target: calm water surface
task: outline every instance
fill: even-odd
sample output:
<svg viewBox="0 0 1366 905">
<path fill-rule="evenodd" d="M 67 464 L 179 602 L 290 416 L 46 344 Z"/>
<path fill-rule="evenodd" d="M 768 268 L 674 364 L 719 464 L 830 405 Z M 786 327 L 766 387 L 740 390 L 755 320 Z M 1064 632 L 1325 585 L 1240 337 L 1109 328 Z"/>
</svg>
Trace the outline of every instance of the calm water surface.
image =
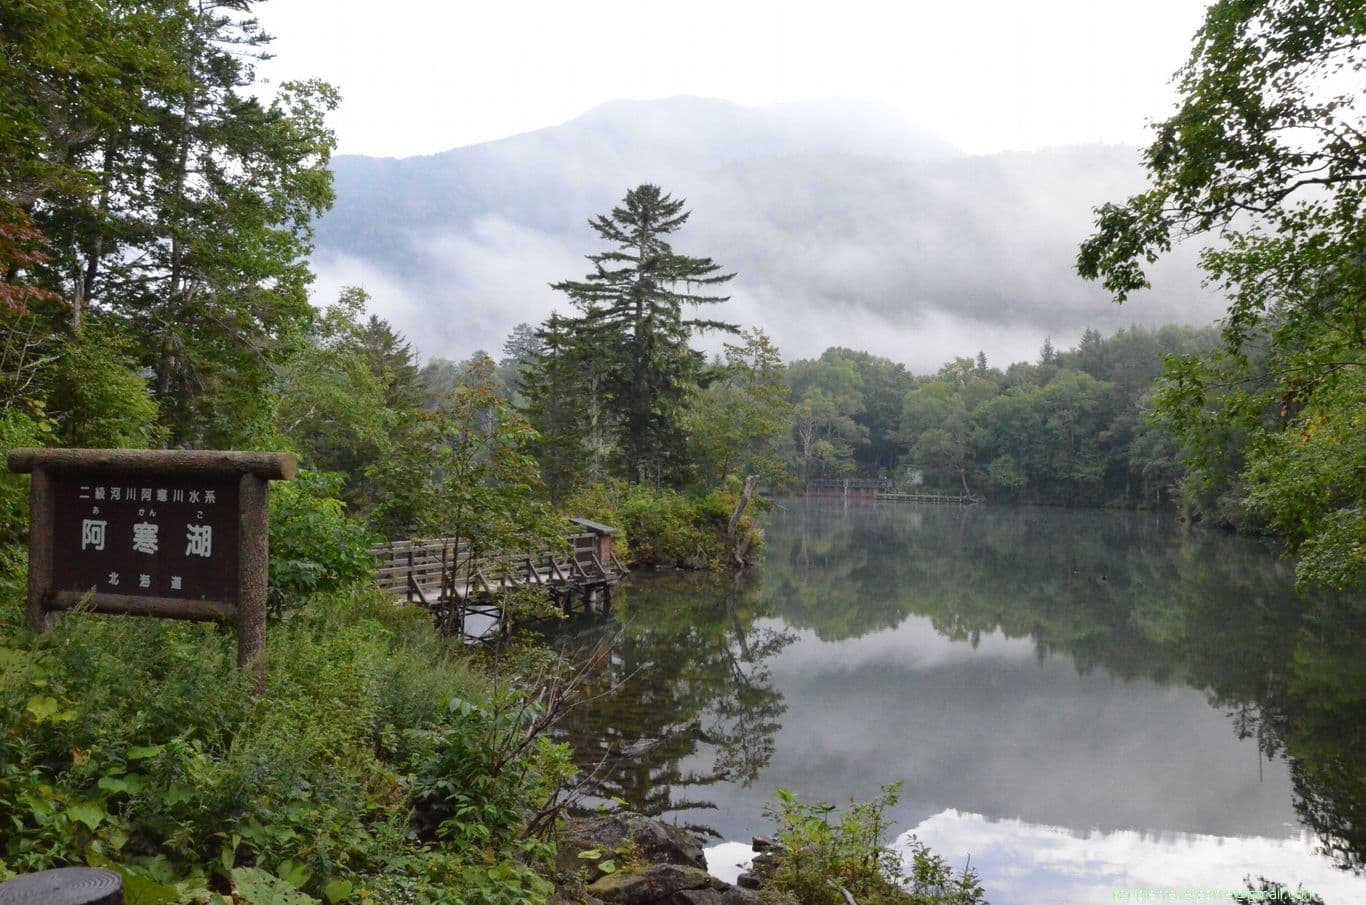
<svg viewBox="0 0 1366 905">
<path fill-rule="evenodd" d="M 1361 656 L 1366 607 L 1360 599 L 1294 597 L 1288 565 L 1267 545 L 1214 532 L 1183 529 L 1171 519 L 1149 514 L 784 500 L 767 518 L 768 552 L 761 570 L 742 579 L 674 573 L 633 575 L 613 621 L 565 625 L 559 642 L 582 650 L 610 639 L 615 651 L 600 686 L 629 675 L 625 689 L 581 711 L 568 732 L 584 765 L 605 759 L 612 769 L 601 790 L 638 810 L 708 830 L 722 843 L 773 830 L 763 811 L 778 787 L 833 804 L 875 796 L 883 783 L 906 783 L 893 823 L 961 866 L 970 857 L 994 903 L 1100 903 L 1143 890 L 1191 891 L 1241 888 L 1243 876 L 1259 875 L 1320 892 L 1331 905 L 1366 901 L 1366 883 L 1358 873 L 1366 847 L 1366 667 Z M 736 846 L 721 846 L 717 864 L 735 863 Z"/>
</svg>

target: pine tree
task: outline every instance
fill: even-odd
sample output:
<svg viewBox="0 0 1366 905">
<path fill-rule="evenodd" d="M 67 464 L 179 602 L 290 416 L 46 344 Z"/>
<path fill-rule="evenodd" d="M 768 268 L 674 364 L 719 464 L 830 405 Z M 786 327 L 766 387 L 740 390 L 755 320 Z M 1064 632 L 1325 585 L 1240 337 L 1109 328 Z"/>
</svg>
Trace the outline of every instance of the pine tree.
<svg viewBox="0 0 1366 905">
<path fill-rule="evenodd" d="M 680 482 L 686 467 L 685 435 L 682 426 L 688 398 L 697 387 L 706 361 L 688 345 L 694 331 L 718 330 L 735 334 L 737 326 L 722 321 L 684 317 L 683 307 L 723 303 L 729 297 L 700 294 L 694 289 L 717 285 L 734 278 L 711 259 L 675 253 L 666 237 L 680 229 L 690 218 L 683 199 L 674 199 L 657 186 L 645 184 L 629 191 L 619 207 L 590 221 L 590 226 L 613 248 L 588 257 L 595 269 L 584 280 L 553 283 L 553 288 L 566 293 L 582 315 L 565 323 L 573 345 L 600 375 L 599 394 L 610 414 L 622 471 L 629 479 Z"/>
<path fill-rule="evenodd" d="M 369 363 L 372 374 L 385 386 L 385 406 L 389 409 L 401 411 L 419 409 L 426 400 L 415 355 L 409 342 L 386 321 L 371 313 L 359 336 L 359 348 Z M 358 289 L 368 299 L 369 295 Z"/>
<path fill-rule="evenodd" d="M 552 500 L 559 501 L 580 484 L 605 477 L 603 462 L 605 447 L 597 372 L 569 329 L 568 321 L 556 313 L 535 334 L 538 350 L 534 358 L 521 368 L 517 392 L 525 400 L 524 413 L 539 436 L 534 445 L 542 476 Z"/>
</svg>

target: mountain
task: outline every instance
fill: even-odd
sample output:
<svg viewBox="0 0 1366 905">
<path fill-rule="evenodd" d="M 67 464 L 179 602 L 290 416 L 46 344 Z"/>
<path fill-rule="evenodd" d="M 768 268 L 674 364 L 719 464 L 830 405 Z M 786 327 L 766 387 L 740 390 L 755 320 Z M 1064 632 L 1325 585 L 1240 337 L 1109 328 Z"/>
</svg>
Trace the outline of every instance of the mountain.
<svg viewBox="0 0 1366 905">
<path fill-rule="evenodd" d="M 1098 287 L 1081 282 L 1071 271 L 1078 243 L 1088 232 L 1092 206 L 1125 197 L 1143 186 L 1136 149 L 1118 146 L 1086 146 L 971 157 L 886 108 L 862 102 L 835 100 L 752 108 L 712 99 L 684 97 L 608 103 L 559 126 L 433 155 L 400 159 L 340 156 L 334 162 L 338 203 L 318 225 L 319 301 L 326 301 L 341 285 L 362 285 L 374 295 L 377 307 L 428 356 L 463 357 L 478 347 L 495 352 L 517 321 L 538 321 L 565 302 L 546 284 L 587 273 L 584 255 L 600 249 L 586 220 L 611 208 L 630 187 L 649 180 L 688 200 L 693 217 L 674 242 L 681 251 L 712 256 L 739 275 L 730 285 L 729 319 L 765 328 L 789 357 L 815 355 L 831 344 L 865 348 L 927 371 L 951 356 L 986 351 L 995 362 L 1033 357 L 1046 335 L 1062 347 L 1091 325 L 1105 331 L 1132 323 L 1208 323 L 1223 310 L 1218 300 L 1201 288 L 1193 252 L 1180 252 L 1154 272 L 1155 291 L 1119 310 Z"/>
</svg>

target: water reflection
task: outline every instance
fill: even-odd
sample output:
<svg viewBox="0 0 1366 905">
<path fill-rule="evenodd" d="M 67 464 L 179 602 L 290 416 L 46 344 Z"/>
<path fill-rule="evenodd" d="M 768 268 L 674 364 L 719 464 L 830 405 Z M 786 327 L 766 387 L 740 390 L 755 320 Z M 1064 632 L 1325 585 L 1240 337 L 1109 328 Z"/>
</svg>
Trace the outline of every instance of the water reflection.
<svg viewBox="0 0 1366 905">
<path fill-rule="evenodd" d="M 911 834 L 960 863 L 970 854 L 973 865 L 994 879 L 988 890 L 993 901 L 1082 905 L 1120 901 L 1194 900 L 1203 892 L 1205 901 L 1230 901 L 1226 893 L 1243 890 L 1250 863 L 1262 877 L 1296 878 L 1289 888 L 1318 894 L 1328 903 L 1359 902 L 1364 888 L 1360 879 L 1336 869 L 1318 854 L 1308 833 L 1281 838 L 1227 837 L 1178 833 L 1145 833 L 1130 831 L 1079 833 L 1063 828 L 1030 824 L 1014 820 L 999 821 L 948 809 L 929 818 L 898 839 L 902 844 Z"/>
<path fill-rule="evenodd" d="M 732 840 L 763 829 L 761 807 L 778 785 L 831 801 L 872 795 L 883 781 L 905 779 L 908 796 L 895 817 L 908 828 L 949 810 L 1085 833 L 1147 832 L 1280 839 L 1302 824 L 1339 864 L 1360 869 L 1366 840 L 1366 668 L 1361 657 L 1365 607 L 1360 600 L 1295 598 L 1287 566 L 1267 546 L 1211 532 L 1185 531 L 1153 515 L 1025 509 L 881 507 L 797 502 L 770 515 L 768 555 L 760 572 L 745 582 L 665 575 L 632 582 L 613 677 L 641 670 L 625 692 L 595 708 L 574 726 L 575 744 L 586 754 L 642 739 L 659 740 L 641 758 L 624 758 L 609 790 L 651 814 L 715 806 L 702 820 Z"/>
<path fill-rule="evenodd" d="M 993 902 L 1086 905 L 1121 901 L 1230 901 L 1229 892 L 1243 891 L 1250 861 L 1263 876 L 1296 878 L 1298 888 L 1332 903 L 1358 901 L 1362 892 L 1361 880 L 1336 868 L 1316 853 L 1311 834 L 1301 833 L 1280 838 L 1228 837 L 1179 833 L 1145 833 L 1130 831 L 1076 833 L 1065 828 L 1004 820 L 948 809 L 928 818 L 898 837 L 893 846 L 904 851 L 913 836 L 958 866 L 968 862 L 992 880 L 988 890 Z M 731 883 L 747 867 L 755 853 L 744 843 L 723 843 L 707 848 L 708 870 Z"/>
<path fill-rule="evenodd" d="M 584 769 L 598 769 L 600 796 L 626 799 L 636 811 L 650 815 L 676 814 L 717 808 L 706 788 L 722 783 L 749 786 L 769 763 L 785 706 L 781 694 L 774 688 L 769 661 L 796 636 L 776 623 L 763 623 L 758 585 L 744 577 L 668 575 L 639 577 L 617 605 L 618 623 L 568 625 L 559 640 L 565 646 L 584 648 L 601 642 L 602 633 L 616 632 L 612 658 L 594 678 L 587 692 L 594 697 L 626 679 L 625 690 L 596 706 L 583 709 L 567 729 Z M 655 605 L 658 599 L 686 601 L 682 606 Z"/>
</svg>

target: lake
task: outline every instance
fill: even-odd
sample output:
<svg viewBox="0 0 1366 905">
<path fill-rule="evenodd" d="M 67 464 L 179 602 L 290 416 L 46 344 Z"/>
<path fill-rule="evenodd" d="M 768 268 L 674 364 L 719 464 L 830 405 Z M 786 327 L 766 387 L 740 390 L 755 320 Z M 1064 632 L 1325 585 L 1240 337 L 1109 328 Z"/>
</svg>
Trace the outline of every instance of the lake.
<svg viewBox="0 0 1366 905">
<path fill-rule="evenodd" d="M 1331 905 L 1366 900 L 1360 869 L 1366 849 L 1366 607 L 1359 598 L 1295 596 L 1290 565 L 1270 544 L 1180 525 L 1171 515 L 1037 508 L 961 507 L 783 499 L 764 517 L 768 545 L 762 567 L 739 578 L 678 572 L 637 573 L 619 596 L 615 619 L 571 621 L 557 631 L 559 644 L 580 651 L 611 643 L 611 660 L 593 680 L 602 697 L 577 712 L 566 733 L 584 768 L 603 763 L 600 796 L 709 832 L 717 843 L 743 842 L 774 829 L 763 811 L 778 787 L 833 805 L 873 797 L 887 782 L 905 783 L 892 823 L 960 866 L 971 861 L 993 902 L 1097 903 L 1158 890 L 1178 893 L 1242 888 L 1244 876 L 1259 876 L 1321 893 Z M 742 846 L 715 847 L 714 871 L 732 873 Z"/>
</svg>

